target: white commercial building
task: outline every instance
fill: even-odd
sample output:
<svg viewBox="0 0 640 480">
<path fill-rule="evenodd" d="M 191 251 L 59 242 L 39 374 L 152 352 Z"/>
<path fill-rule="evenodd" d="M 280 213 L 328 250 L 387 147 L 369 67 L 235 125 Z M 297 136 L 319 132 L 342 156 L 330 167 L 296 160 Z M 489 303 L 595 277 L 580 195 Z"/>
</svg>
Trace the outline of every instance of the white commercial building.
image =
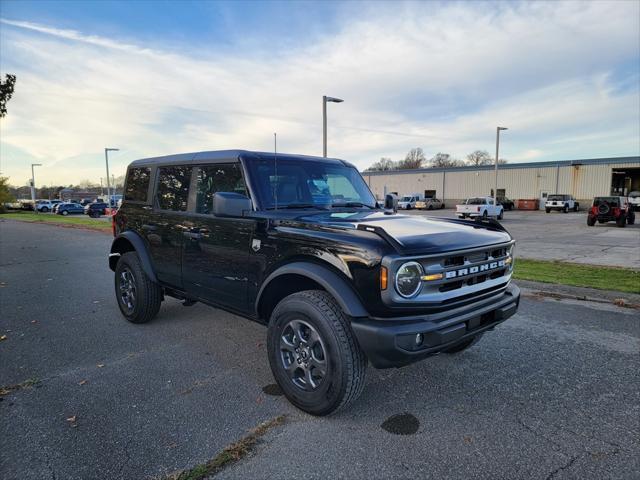
<svg viewBox="0 0 640 480">
<path fill-rule="evenodd" d="M 640 191 L 640 157 L 625 157 L 510 164 L 500 165 L 498 171 L 498 197 L 505 196 L 511 200 L 530 199 L 538 199 L 542 201 L 550 194 L 571 194 L 584 206 L 588 205 L 594 196 L 607 195 L 627 195 L 632 191 Z M 442 199 L 449 208 L 468 197 L 492 195 L 495 184 L 494 166 L 473 166 L 448 168 L 427 168 L 411 170 L 366 171 L 362 174 L 376 197 L 382 199 L 386 193 L 396 193 L 400 195 L 419 193 L 426 196 Z"/>
</svg>

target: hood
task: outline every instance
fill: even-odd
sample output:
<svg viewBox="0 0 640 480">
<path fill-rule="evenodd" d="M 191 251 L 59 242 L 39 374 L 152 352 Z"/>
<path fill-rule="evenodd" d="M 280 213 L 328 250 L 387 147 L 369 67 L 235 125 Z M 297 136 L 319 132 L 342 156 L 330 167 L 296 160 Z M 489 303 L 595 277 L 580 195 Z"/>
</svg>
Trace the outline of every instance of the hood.
<svg viewBox="0 0 640 480">
<path fill-rule="evenodd" d="M 407 254 L 422 253 L 426 254 L 492 245 L 509 241 L 513 238 L 499 225 L 492 226 L 454 219 L 396 214 L 388 215 L 380 211 L 371 212 L 365 211 L 357 212 L 327 212 L 299 217 L 298 220 L 315 224 L 371 231 L 388 240 L 400 253 Z"/>
</svg>

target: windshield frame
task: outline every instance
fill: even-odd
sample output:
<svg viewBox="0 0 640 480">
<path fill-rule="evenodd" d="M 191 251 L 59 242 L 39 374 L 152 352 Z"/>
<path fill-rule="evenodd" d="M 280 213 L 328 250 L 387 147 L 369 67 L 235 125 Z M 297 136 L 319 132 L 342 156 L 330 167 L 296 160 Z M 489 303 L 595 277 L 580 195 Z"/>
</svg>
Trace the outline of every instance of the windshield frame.
<svg viewBox="0 0 640 480">
<path fill-rule="evenodd" d="M 326 160 L 322 158 L 297 156 L 283 154 L 282 156 L 278 155 L 278 165 L 285 165 L 308 164 L 314 162 L 321 166 L 332 169 L 343 169 L 349 172 L 351 177 L 344 175 L 351 183 L 355 191 L 363 198 L 348 200 L 333 198 L 330 203 L 303 202 L 313 204 L 313 207 L 309 206 L 300 207 L 301 210 L 308 211 L 312 209 L 323 211 L 333 208 L 338 209 L 379 209 L 378 203 L 365 180 L 357 169 L 349 163 L 336 160 Z M 276 210 L 276 205 L 263 197 L 263 187 L 256 181 L 259 176 L 257 169 L 259 164 L 265 162 L 274 162 L 273 158 L 261 155 L 256 157 L 241 158 L 245 175 L 246 182 L 256 211 L 271 211 Z M 287 205 L 301 203 L 297 201 L 293 202 L 278 202 L 277 208 L 292 210 L 297 208 L 288 208 Z M 343 202 L 348 203 L 362 203 L 364 206 L 336 205 Z"/>
</svg>

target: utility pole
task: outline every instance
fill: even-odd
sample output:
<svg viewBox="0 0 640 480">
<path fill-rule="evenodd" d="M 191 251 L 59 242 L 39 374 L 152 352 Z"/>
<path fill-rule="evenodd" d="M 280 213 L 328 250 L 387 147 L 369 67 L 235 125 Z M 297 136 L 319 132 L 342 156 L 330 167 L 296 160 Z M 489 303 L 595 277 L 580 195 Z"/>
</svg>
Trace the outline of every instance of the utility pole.
<svg viewBox="0 0 640 480">
<path fill-rule="evenodd" d="M 31 194 L 33 205 L 34 211 L 37 215 L 38 211 L 36 205 L 36 199 L 35 182 L 34 167 L 38 166 L 42 166 L 42 164 L 31 164 L 32 175 L 31 180 Z"/>
<path fill-rule="evenodd" d="M 337 103 L 341 103 L 345 100 L 333 97 L 323 96 L 323 157 L 327 158 L 327 102 Z"/>
<path fill-rule="evenodd" d="M 498 179 L 498 174 L 499 152 L 499 145 L 500 131 L 509 129 L 505 127 L 497 127 L 496 144 L 495 170 L 495 178 L 494 201 L 494 206 L 497 206 L 497 199 Z"/>
<path fill-rule="evenodd" d="M 119 149 L 117 148 L 105 148 L 106 173 L 107 187 L 107 196 L 108 200 L 107 202 L 109 207 L 111 207 L 110 181 L 109 169 L 108 154 L 109 151 L 119 151 Z"/>
</svg>

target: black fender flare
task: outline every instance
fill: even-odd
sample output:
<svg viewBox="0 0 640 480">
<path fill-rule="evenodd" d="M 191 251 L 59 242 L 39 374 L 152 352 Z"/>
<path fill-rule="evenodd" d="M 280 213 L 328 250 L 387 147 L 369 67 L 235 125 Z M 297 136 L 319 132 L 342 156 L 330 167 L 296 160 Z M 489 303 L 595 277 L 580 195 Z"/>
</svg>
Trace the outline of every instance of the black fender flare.
<svg viewBox="0 0 640 480">
<path fill-rule="evenodd" d="M 256 312 L 258 309 L 264 291 L 272 281 L 283 275 L 290 274 L 295 274 L 307 277 L 320 285 L 333 296 L 345 314 L 351 317 L 368 317 L 369 315 L 362 303 L 348 282 L 339 275 L 328 268 L 311 262 L 292 262 L 277 269 L 273 272 L 263 281 L 258 293 L 255 304 Z"/>
<path fill-rule="evenodd" d="M 122 254 L 119 244 L 124 241 L 129 242 L 140 259 L 143 270 L 150 280 L 157 283 L 158 282 L 150 255 L 144 239 L 138 234 L 131 230 L 127 230 L 119 234 L 112 243 L 109 258 L 109 265 L 111 270 L 115 271 L 115 266 L 117 263 L 117 258 Z M 111 260 L 115 258 L 115 261 Z"/>
</svg>

